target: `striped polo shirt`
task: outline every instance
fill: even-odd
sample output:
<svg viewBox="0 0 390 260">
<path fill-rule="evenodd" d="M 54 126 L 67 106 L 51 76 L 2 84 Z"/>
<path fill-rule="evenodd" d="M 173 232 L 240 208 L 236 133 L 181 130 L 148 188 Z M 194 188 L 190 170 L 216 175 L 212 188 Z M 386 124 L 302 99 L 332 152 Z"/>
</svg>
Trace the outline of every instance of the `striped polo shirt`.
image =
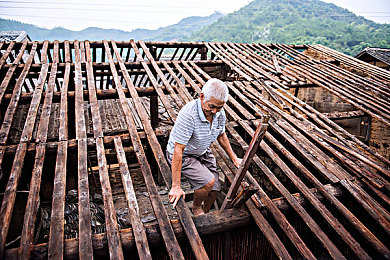
<svg viewBox="0 0 390 260">
<path fill-rule="evenodd" d="M 198 98 L 187 103 L 180 111 L 170 134 L 167 147 L 167 151 L 173 155 L 174 149 L 174 145 L 176 142 L 180 144 L 186 145 L 183 156 L 202 156 L 210 146 L 211 143 L 215 141 L 217 137 L 225 132 L 225 128 L 226 116 L 223 108 L 213 116 L 212 124 L 207 120 L 201 107 L 201 100 Z"/>
</svg>

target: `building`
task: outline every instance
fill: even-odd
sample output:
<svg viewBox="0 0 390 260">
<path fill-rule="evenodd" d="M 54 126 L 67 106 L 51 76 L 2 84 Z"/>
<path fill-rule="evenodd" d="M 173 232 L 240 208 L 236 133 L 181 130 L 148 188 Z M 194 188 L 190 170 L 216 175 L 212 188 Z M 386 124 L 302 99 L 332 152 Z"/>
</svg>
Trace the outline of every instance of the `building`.
<svg viewBox="0 0 390 260">
<path fill-rule="evenodd" d="M 215 259 L 381 259 L 390 257 L 389 193 L 390 165 L 390 73 L 320 45 L 309 45 L 213 43 L 137 42 L 131 40 L 126 42 L 104 41 L 0 42 L 0 106 L 1 110 L 0 139 L 0 201 L 0 252 L 3 259 L 23 258 L 110 258 Z M 186 202 L 181 201 L 175 210 L 170 207 L 167 196 L 171 175 L 164 153 L 169 132 L 181 107 L 198 96 L 204 83 L 211 77 L 220 78 L 228 84 L 230 96 L 225 108 L 228 118 L 226 130 L 238 154 L 243 156 L 257 127 L 265 116 L 270 116 L 268 129 L 243 182 L 234 207 L 223 211 L 219 210 L 225 195 L 221 193 L 213 211 L 202 216 L 192 218 L 190 209 L 192 194 L 183 183 L 187 191 Z M 225 193 L 237 171 L 216 142 L 211 148 L 216 157 Z"/>
<path fill-rule="evenodd" d="M 374 48 L 368 47 L 355 56 L 355 58 L 374 65 L 384 69 L 386 70 L 390 70 L 390 49 L 384 48 Z"/>
</svg>

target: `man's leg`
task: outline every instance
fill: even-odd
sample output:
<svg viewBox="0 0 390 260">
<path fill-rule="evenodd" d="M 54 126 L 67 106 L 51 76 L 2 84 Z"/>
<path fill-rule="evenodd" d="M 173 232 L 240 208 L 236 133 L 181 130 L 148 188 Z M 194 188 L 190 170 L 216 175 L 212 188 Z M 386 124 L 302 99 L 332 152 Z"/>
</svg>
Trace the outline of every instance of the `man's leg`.
<svg viewBox="0 0 390 260">
<path fill-rule="evenodd" d="M 208 195 L 207 197 L 204 201 L 204 207 L 203 209 L 204 213 L 208 213 L 210 210 L 217 196 L 219 191 L 213 190 L 211 190 Z"/>
<path fill-rule="evenodd" d="M 220 189 L 219 174 L 217 170 L 216 161 L 216 160 L 212 153 L 210 149 L 208 149 L 205 154 L 201 157 L 201 162 L 214 176 L 214 181 L 215 179 L 214 185 L 208 195 L 204 202 L 204 208 L 203 206 L 204 213 L 208 213 L 211 208 L 212 207 Z"/>
<path fill-rule="evenodd" d="M 198 189 L 194 191 L 193 207 L 192 207 L 194 215 L 195 216 L 203 215 L 206 211 L 203 210 L 201 206 L 202 202 L 204 202 L 204 207 L 206 208 L 207 201 L 209 200 L 209 196 L 211 192 L 211 190 L 214 184 L 214 179 L 211 180 L 211 181 L 201 188 Z"/>
</svg>

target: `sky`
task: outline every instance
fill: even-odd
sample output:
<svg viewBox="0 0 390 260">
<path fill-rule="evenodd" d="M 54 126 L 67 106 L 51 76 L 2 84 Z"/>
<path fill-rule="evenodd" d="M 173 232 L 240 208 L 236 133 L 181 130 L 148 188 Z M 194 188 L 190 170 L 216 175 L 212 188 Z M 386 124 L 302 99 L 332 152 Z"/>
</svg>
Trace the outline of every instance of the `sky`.
<svg viewBox="0 0 390 260">
<path fill-rule="evenodd" d="M 106 0 L 40 0 L 36 1 L 26 0 L 0 0 L 0 17 L 19 21 L 50 29 L 54 27 L 61 27 L 72 30 L 81 30 L 90 27 L 98 27 L 108 29 L 118 29 L 126 31 L 130 31 L 138 28 L 155 29 L 177 23 L 183 18 L 193 16 L 207 16 L 212 14 L 217 11 L 224 13 L 230 13 L 235 11 L 248 4 L 252 0 L 167 0 L 163 1 L 159 0 L 116 0 L 114 5 L 112 1 Z M 326 2 L 335 4 L 374 21 L 384 23 L 390 23 L 390 0 L 323 0 Z"/>
</svg>

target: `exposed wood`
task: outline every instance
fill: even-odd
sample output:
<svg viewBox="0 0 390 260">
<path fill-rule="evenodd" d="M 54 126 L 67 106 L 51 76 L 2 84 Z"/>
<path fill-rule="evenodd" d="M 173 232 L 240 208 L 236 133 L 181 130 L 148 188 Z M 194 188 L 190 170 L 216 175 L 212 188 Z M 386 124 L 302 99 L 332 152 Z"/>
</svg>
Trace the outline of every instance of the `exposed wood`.
<svg viewBox="0 0 390 260">
<path fill-rule="evenodd" d="M 256 153 L 260 143 L 262 140 L 268 127 L 268 123 L 269 117 L 264 117 L 261 123 L 257 128 L 253 136 L 250 144 L 238 169 L 234 179 L 229 189 L 225 199 L 220 209 L 223 210 L 226 208 L 230 208 L 235 197 L 239 187 L 252 161 L 253 157 Z"/>
<path fill-rule="evenodd" d="M 140 259 L 150 259 L 151 257 L 149 246 L 147 239 L 146 233 L 143 225 L 139 217 L 139 209 L 131 178 L 126 158 L 125 152 L 122 145 L 121 139 L 117 136 L 114 140 L 117 155 L 120 166 L 122 181 L 124 188 L 128 205 L 134 237 L 136 245 Z"/>
<path fill-rule="evenodd" d="M 136 153 L 138 161 L 142 169 L 142 171 L 148 190 L 153 208 L 158 221 L 159 225 L 169 256 L 173 259 L 185 259 L 172 229 L 168 221 L 168 216 L 162 203 L 158 195 L 157 189 L 152 176 L 151 170 L 146 158 L 140 139 L 134 126 L 135 126 L 133 119 L 130 114 L 129 108 L 122 89 L 115 66 L 113 63 L 111 55 L 107 51 L 107 56 L 111 66 L 111 69 L 115 83 L 121 102 L 122 108 L 125 112 L 127 125 Z M 144 109 L 141 105 L 139 101 L 136 93 L 131 93 L 139 114 Z M 125 72 L 126 83 L 130 92 L 134 92 L 133 86 L 127 73 Z M 114 51 L 119 61 L 121 59 L 118 54 L 117 50 Z M 108 42 L 104 41 L 106 49 L 109 49 Z M 146 120 L 147 117 L 141 117 L 141 119 Z M 115 45 L 112 46 L 116 49 Z M 151 128 L 150 124 L 147 125 Z M 144 120 L 144 126 L 146 124 Z"/>
<path fill-rule="evenodd" d="M 365 113 L 359 110 L 355 110 L 357 111 L 338 112 L 328 113 L 324 113 L 325 116 L 330 119 L 347 119 L 359 117 L 363 117 L 365 114 Z"/>
<path fill-rule="evenodd" d="M 164 154 L 158 141 L 151 127 L 145 119 L 147 118 L 145 116 L 146 112 L 140 103 L 136 92 L 131 90 L 129 86 L 133 85 L 127 73 L 125 73 L 125 79 L 134 101 L 143 124 L 148 139 L 151 144 L 152 149 L 163 177 L 166 185 L 169 187 L 171 186 L 171 171 L 165 158 Z M 191 218 L 191 215 L 188 208 L 182 199 L 180 199 L 176 207 L 182 224 L 189 240 L 192 249 L 195 255 L 199 259 L 208 259 L 208 257 L 205 250 L 199 235 Z M 116 47 L 113 42 L 114 51 Z M 117 51 L 115 51 L 116 56 L 118 57 Z M 121 67 L 123 66 L 123 63 L 120 63 Z"/>
<path fill-rule="evenodd" d="M 37 46 L 37 42 L 33 46 L 27 61 L 20 76 L 19 76 L 13 91 L 12 98 L 9 104 L 6 112 L 4 118 L 0 131 L 0 144 L 4 145 L 7 141 L 9 132 L 13 121 L 14 114 L 15 114 L 18 103 L 22 89 L 23 83 L 27 75 L 29 69 L 34 57 Z M 42 71 L 44 71 L 48 69 L 46 68 L 45 70 L 45 66 L 42 66 Z M 46 43 L 46 47 L 47 49 L 47 45 Z"/>
<path fill-rule="evenodd" d="M 236 228 L 247 226 L 252 222 L 250 214 L 244 209 L 230 209 L 223 211 L 216 211 L 200 216 L 192 218 L 201 235 L 205 235 L 217 233 Z M 162 241 L 161 234 L 159 231 L 158 224 L 146 224 L 145 228 L 149 243 L 153 246 L 160 246 Z M 136 249 L 136 243 L 132 227 L 127 229 L 121 230 L 121 239 L 123 242 L 123 248 L 127 251 L 132 251 Z M 79 252 L 77 239 L 67 239 L 64 244 L 64 255 L 68 258 L 77 258 Z M 91 236 L 95 252 L 100 254 L 105 252 L 105 246 L 107 242 L 106 234 L 102 233 Z M 180 222 L 172 219 L 171 224 L 178 238 L 185 239 L 186 235 Z M 37 245 L 34 245 L 32 249 L 38 255 L 45 256 L 46 249 L 48 245 L 46 244 L 41 244 Z M 16 257 L 16 251 L 12 249 L 5 252 L 5 258 L 8 259 L 8 258 L 12 259 Z"/>
<path fill-rule="evenodd" d="M 51 215 L 51 222 L 49 238 L 48 247 L 48 259 L 64 259 L 64 221 L 65 201 L 66 187 L 67 157 L 67 153 L 68 141 L 61 141 L 58 147 L 54 183 L 52 205 L 53 205 Z"/>
<path fill-rule="evenodd" d="M 84 114 L 82 75 L 80 59 L 79 46 L 76 40 L 74 44 L 75 50 L 75 57 L 76 61 L 75 68 L 75 111 L 76 138 L 78 143 L 78 201 L 79 223 L 79 257 L 83 259 L 93 259 L 93 251 L 91 237 L 91 223 L 90 214 L 89 191 L 87 163 L 87 149 L 86 130 Z"/>
<path fill-rule="evenodd" d="M 10 177 L 5 190 L 1 206 L 0 213 L 0 259 L 2 259 L 4 251 L 4 248 L 8 232 L 15 200 L 16 198 L 16 193 L 18 184 L 24 163 L 24 158 L 26 153 L 27 147 L 27 143 L 20 143 L 18 146 L 13 165 L 11 170 Z"/>
</svg>

